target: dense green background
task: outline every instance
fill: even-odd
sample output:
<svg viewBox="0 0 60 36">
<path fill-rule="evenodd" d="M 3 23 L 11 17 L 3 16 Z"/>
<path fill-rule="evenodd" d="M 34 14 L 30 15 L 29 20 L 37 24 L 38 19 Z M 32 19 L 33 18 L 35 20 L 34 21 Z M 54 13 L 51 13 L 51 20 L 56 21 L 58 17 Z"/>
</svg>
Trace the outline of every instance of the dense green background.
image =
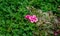
<svg viewBox="0 0 60 36">
<path fill-rule="evenodd" d="M 44 0 L 0 0 L 0 36 L 33 36 L 35 31 L 36 32 L 37 31 L 38 32 L 38 27 L 35 25 L 35 23 L 31 23 L 29 21 L 25 19 L 25 17 L 27 14 L 30 14 L 30 11 L 26 9 L 27 6 L 32 6 L 38 9 L 41 9 L 42 11 L 50 11 L 51 10 L 51 11 L 57 11 L 57 8 L 59 6 L 60 0 L 57 0 L 55 1 L 55 0 L 45 0 L 45 1 Z M 39 36 L 36 34 L 36 36 Z M 56 3 L 56 2 L 58 2 Z M 58 3 L 58 4 L 57 3 Z"/>
</svg>

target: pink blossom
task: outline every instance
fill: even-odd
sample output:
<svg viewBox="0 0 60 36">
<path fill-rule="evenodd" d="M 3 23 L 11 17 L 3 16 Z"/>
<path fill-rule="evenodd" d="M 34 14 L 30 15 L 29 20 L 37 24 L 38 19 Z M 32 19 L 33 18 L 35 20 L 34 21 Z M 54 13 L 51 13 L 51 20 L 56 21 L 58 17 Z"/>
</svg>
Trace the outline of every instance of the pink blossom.
<svg viewBox="0 0 60 36">
<path fill-rule="evenodd" d="M 56 30 L 55 32 L 54 30 L 54 36 L 58 36 L 56 35 L 60 34 L 60 30 Z"/>
<path fill-rule="evenodd" d="M 54 36 L 57 36 L 58 34 L 59 33 L 55 31 L 54 34 Z"/>
<path fill-rule="evenodd" d="M 28 15 L 27 14 L 25 18 L 29 19 L 31 23 L 35 23 L 34 22 L 36 23 L 38 21 L 38 17 L 37 19 L 36 15 L 31 15 L 33 16 Z"/>
<path fill-rule="evenodd" d="M 29 19 L 30 15 L 26 15 L 25 18 L 28 19 Z"/>
</svg>

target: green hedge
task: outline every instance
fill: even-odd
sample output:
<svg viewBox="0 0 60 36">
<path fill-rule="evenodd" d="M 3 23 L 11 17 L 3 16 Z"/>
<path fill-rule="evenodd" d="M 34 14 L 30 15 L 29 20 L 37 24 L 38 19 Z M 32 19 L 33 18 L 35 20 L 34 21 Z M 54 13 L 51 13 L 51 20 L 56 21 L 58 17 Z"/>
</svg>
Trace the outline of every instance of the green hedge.
<svg viewBox="0 0 60 36">
<path fill-rule="evenodd" d="M 34 34 L 34 32 L 38 32 L 38 29 L 36 25 L 34 24 L 36 23 L 31 23 L 27 20 L 25 18 L 26 15 L 31 13 L 29 12 L 31 11 L 29 11 L 25 8 L 28 6 L 33 6 L 38 9 L 42 9 L 44 11 L 50 11 L 48 10 L 56 11 L 57 10 L 57 6 L 59 6 L 54 2 L 56 1 L 50 0 L 44 0 L 46 1 L 42 0 L 0 0 L 0 36 L 33 36 Z M 57 3 L 60 3 L 60 0 L 57 0 Z M 36 36 L 38 36 L 37 33 Z"/>
</svg>

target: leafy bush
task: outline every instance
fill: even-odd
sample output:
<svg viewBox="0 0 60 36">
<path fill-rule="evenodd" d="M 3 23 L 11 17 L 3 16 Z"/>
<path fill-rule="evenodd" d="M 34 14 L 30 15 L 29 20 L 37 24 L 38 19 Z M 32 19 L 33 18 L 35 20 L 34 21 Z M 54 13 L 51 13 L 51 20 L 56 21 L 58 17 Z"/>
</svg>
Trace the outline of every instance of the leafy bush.
<svg viewBox="0 0 60 36">
<path fill-rule="evenodd" d="M 37 11 L 35 11 L 35 9 L 32 9 L 32 11 L 28 10 L 26 7 L 29 7 L 29 6 L 31 7 L 32 6 L 35 7 L 36 9 L 40 9 L 44 11 L 50 11 L 51 10 L 51 11 L 57 11 L 57 8 L 59 5 L 60 4 L 60 0 L 56 0 L 55 2 L 54 0 L 0 0 L 0 36 L 40 36 L 40 33 L 42 34 L 42 36 L 45 36 L 45 30 L 41 30 L 41 31 L 39 31 L 39 27 L 35 25 L 39 23 L 32 23 L 28 21 L 27 19 L 25 19 L 25 17 L 27 14 L 30 14 L 30 15 L 36 14 L 37 16 L 40 16 L 40 14 L 39 13 L 37 13 Z M 43 27 L 42 29 L 44 29 L 46 26 Z M 33 13 L 34 11 L 35 13 Z M 59 3 L 59 4 L 56 4 Z M 58 2 L 56 3 L 56 2 Z M 30 8 L 29 8 L 30 9 Z M 31 13 L 32 12 L 32 13 Z M 52 36 L 52 35 L 51 36 Z"/>
</svg>

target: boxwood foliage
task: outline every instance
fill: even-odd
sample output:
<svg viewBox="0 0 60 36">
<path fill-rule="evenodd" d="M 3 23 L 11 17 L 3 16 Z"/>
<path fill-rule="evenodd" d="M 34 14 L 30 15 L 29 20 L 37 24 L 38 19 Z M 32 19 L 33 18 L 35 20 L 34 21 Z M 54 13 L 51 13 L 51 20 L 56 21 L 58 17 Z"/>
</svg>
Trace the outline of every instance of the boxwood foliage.
<svg viewBox="0 0 60 36">
<path fill-rule="evenodd" d="M 30 23 L 29 21 L 25 19 L 25 17 L 29 12 L 26 8 L 27 5 L 29 5 L 28 2 L 30 1 L 24 0 L 0 0 L 0 36 L 33 36 L 35 34 L 33 32 L 37 31 L 37 28 L 35 24 L 34 23 Z"/>
</svg>

